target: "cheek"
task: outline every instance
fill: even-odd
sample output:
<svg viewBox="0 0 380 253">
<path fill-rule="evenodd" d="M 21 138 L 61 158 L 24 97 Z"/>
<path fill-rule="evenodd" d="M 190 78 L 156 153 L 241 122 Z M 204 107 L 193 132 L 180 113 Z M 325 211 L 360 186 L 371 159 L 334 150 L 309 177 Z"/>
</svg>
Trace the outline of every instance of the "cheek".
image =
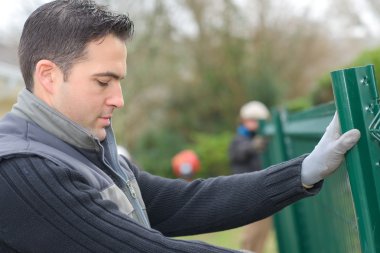
<svg viewBox="0 0 380 253">
<path fill-rule="evenodd" d="M 102 107 L 101 94 L 91 82 L 78 78 L 74 78 L 73 75 L 71 81 L 63 84 L 60 90 L 59 100 L 61 112 L 75 122 L 87 127 L 90 127 L 96 120 L 96 119 L 101 112 Z"/>
<path fill-rule="evenodd" d="M 65 115 L 75 122 L 80 123 L 84 123 L 89 121 L 88 119 L 90 115 L 91 111 L 91 109 L 86 100 L 86 98 L 74 92 L 65 92 L 67 93 L 62 93 L 61 102 L 62 108 Z"/>
<path fill-rule="evenodd" d="M 95 113 L 96 115 L 97 108 L 87 100 L 83 98 L 81 99 L 79 99 L 72 103 L 71 109 L 79 118 L 79 120 L 84 120 L 89 121 L 90 117 L 91 119 Z"/>
</svg>

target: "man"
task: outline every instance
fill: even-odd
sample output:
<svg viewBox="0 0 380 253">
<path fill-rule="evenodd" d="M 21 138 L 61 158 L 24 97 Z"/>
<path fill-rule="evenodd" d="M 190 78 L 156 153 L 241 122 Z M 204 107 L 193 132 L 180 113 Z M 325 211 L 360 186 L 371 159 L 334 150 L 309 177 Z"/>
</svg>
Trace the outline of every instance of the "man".
<svg viewBox="0 0 380 253">
<path fill-rule="evenodd" d="M 261 170 L 262 168 L 260 156 L 265 147 L 265 141 L 262 136 L 258 136 L 257 132 L 259 128 L 259 121 L 269 119 L 269 112 L 265 105 L 258 101 L 250 101 L 242 106 L 240 110 L 240 124 L 237 129 L 237 133 L 230 144 L 229 151 L 229 155 L 232 171 L 235 174 Z"/>
<path fill-rule="evenodd" d="M 127 52 L 125 42 L 133 33 L 133 24 L 127 16 L 113 14 L 90 1 L 70 0 L 60 0 L 45 4 L 33 12 L 24 25 L 19 47 L 19 59 L 26 87 L 19 95 L 17 103 L 0 123 L 0 252 L 7 252 L 229 252 L 236 252 L 198 242 L 175 240 L 168 237 L 218 231 L 244 225 L 272 214 L 290 203 L 320 191 L 323 178 L 337 168 L 343 158 L 343 153 L 335 154 L 336 149 L 344 152 L 355 144 L 359 137 L 357 129 L 346 133 L 338 139 L 328 139 L 331 158 L 317 151 L 310 154 L 256 173 L 188 182 L 157 177 L 142 171 L 126 159 L 117 155 L 116 143 L 112 132 L 111 121 L 114 110 L 124 105 L 120 81 L 125 77 Z M 323 166 L 312 161 L 316 158 L 324 162 Z M 327 133 L 338 129 L 335 125 Z"/>
<path fill-rule="evenodd" d="M 258 136 L 258 132 L 260 120 L 265 120 L 269 118 L 270 114 L 266 106 L 259 101 L 250 101 L 242 106 L 240 110 L 240 124 L 237 129 L 237 133 L 231 142 L 229 148 L 229 155 L 232 171 L 234 174 L 251 172 L 261 170 L 262 168 L 260 157 L 265 148 L 265 141 L 262 136 Z M 266 240 L 269 234 L 272 222 L 271 216 L 245 226 L 243 230 L 241 244 L 241 248 L 253 251 L 256 253 L 262 253 L 264 249 Z"/>
</svg>

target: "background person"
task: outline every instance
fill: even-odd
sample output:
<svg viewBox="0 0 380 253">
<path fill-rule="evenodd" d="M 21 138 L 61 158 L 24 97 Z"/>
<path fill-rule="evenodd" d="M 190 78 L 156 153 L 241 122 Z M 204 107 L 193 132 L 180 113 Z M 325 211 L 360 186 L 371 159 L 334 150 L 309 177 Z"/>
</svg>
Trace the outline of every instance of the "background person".
<svg viewBox="0 0 380 253">
<path fill-rule="evenodd" d="M 258 101 L 250 101 L 242 106 L 240 112 L 240 124 L 237 129 L 237 133 L 233 140 L 231 141 L 229 149 L 229 158 L 233 174 L 241 173 L 245 173 L 262 170 L 261 158 L 260 157 L 266 146 L 266 142 L 264 138 L 258 135 L 259 121 L 269 119 L 270 114 L 266 106 L 262 103 Z M 253 251 L 257 253 L 262 253 L 272 225 L 272 218 L 269 217 L 250 224 L 244 227 L 243 230 L 241 242 L 241 248 Z"/>
<path fill-rule="evenodd" d="M 189 181 L 193 180 L 195 176 L 200 170 L 201 166 L 200 161 L 197 155 L 194 151 L 190 150 L 183 150 L 175 155 L 172 159 L 172 169 L 174 174 L 177 178 L 181 178 L 186 180 Z"/>
</svg>

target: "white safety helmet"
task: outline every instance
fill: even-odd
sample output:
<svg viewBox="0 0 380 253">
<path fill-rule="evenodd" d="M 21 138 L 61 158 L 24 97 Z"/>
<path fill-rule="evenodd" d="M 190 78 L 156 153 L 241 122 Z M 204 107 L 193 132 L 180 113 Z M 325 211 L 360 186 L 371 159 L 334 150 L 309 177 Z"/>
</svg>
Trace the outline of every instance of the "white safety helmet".
<svg viewBox="0 0 380 253">
<path fill-rule="evenodd" d="M 240 113 L 240 117 L 243 119 L 248 119 L 263 120 L 268 119 L 270 115 L 269 111 L 266 106 L 262 103 L 258 101 L 252 101 L 245 104 L 241 107 Z"/>
</svg>

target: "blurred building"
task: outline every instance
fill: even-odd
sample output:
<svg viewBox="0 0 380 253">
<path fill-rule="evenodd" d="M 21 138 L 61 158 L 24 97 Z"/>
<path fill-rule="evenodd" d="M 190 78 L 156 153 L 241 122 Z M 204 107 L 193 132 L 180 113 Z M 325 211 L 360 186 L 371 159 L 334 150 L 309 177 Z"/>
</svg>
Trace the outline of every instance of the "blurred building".
<svg viewBox="0 0 380 253">
<path fill-rule="evenodd" d="M 3 97 L 13 96 L 15 91 L 18 92 L 23 85 L 23 81 L 21 73 L 19 67 L 17 57 L 17 48 L 11 46 L 0 44 L 0 91 L 1 89 L 0 95 L 0 99 L 5 98 Z"/>
<path fill-rule="evenodd" d="M 0 44 L 0 116 L 7 111 L 8 111 L 16 99 L 17 94 L 24 86 L 23 79 L 21 73 L 19 69 L 17 57 L 17 49 L 15 46 L 11 46 Z"/>
</svg>

